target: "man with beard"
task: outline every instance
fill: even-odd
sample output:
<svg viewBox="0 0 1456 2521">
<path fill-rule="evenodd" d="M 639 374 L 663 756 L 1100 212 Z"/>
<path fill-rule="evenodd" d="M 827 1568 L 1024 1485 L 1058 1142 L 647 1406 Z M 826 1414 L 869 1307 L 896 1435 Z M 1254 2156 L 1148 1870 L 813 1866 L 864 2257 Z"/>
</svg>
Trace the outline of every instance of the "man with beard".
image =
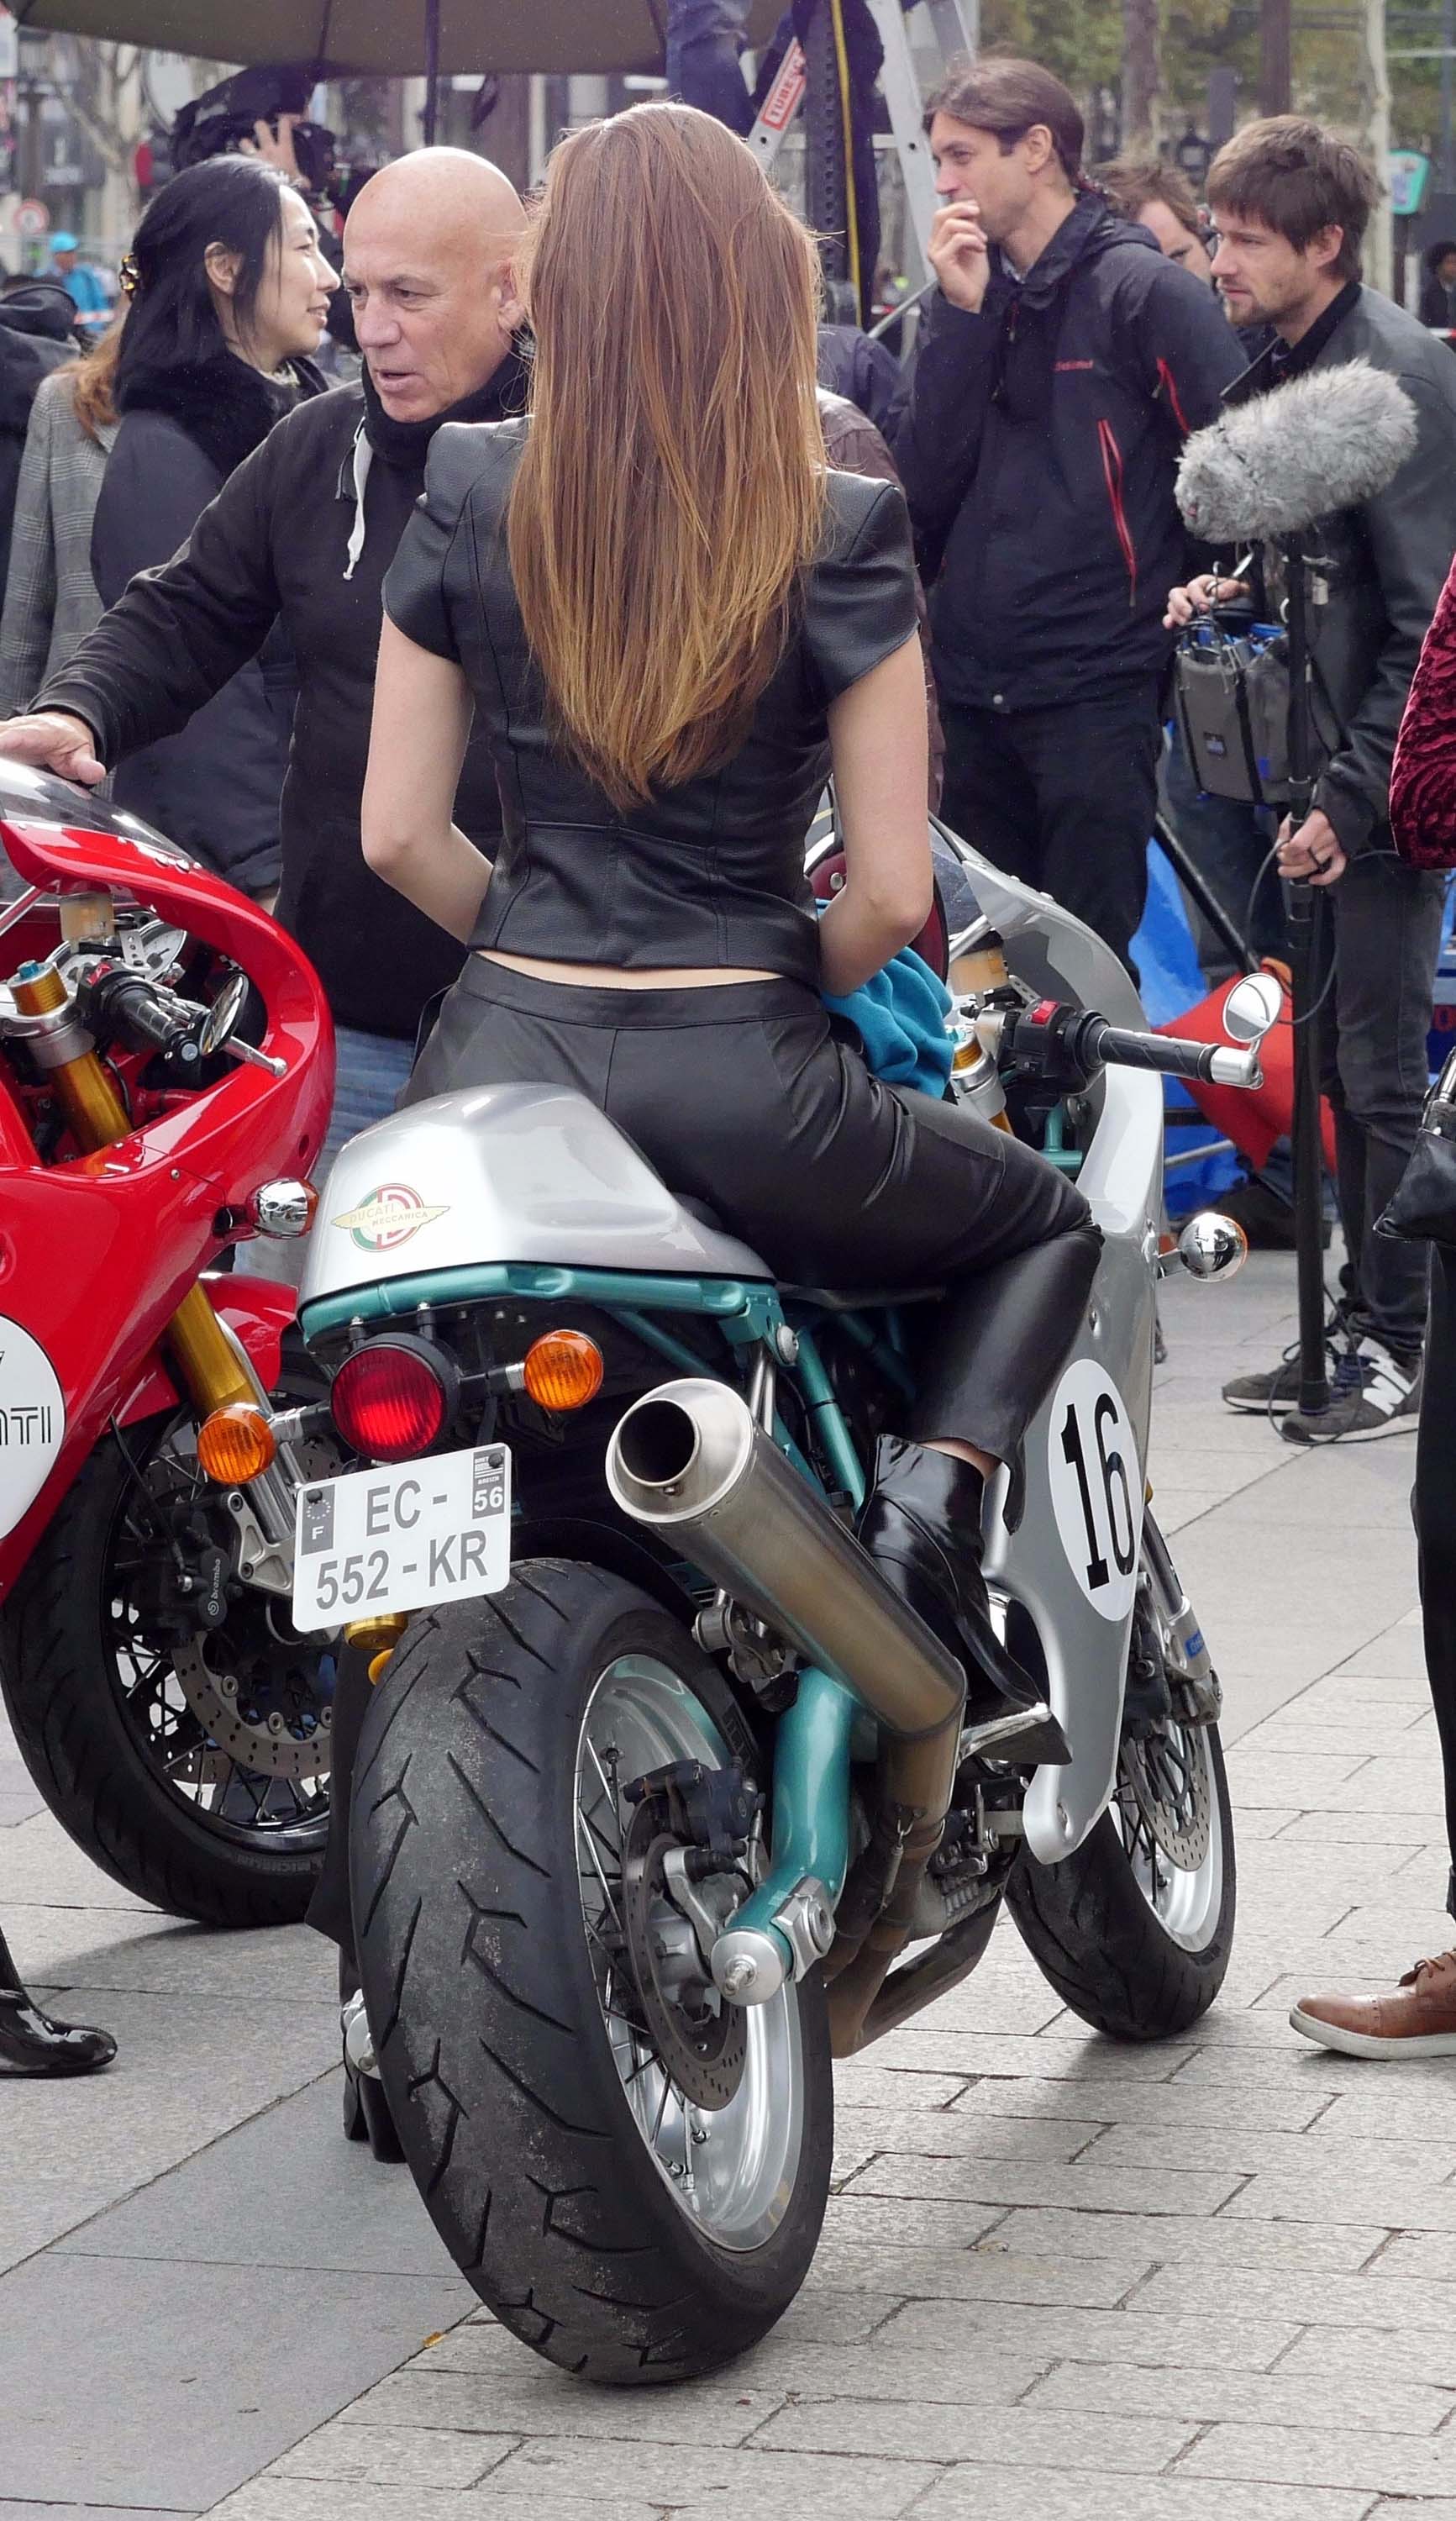
<svg viewBox="0 0 1456 2521">
<path fill-rule="evenodd" d="M 492 164 L 464 151 L 436 147 L 390 163 L 361 190 L 346 222 L 344 279 L 366 366 L 359 387 L 335 390 L 291 413 L 227 481 L 174 560 L 138 577 L 23 715 L 0 726 L 0 754 L 91 785 L 120 758 L 180 729 L 281 623 L 296 656 L 298 695 L 281 814 L 282 875 L 276 912 L 318 969 L 338 1026 L 338 1086 L 323 1167 L 340 1144 L 389 1112 L 408 1074 L 421 1012 L 458 974 L 463 950 L 366 868 L 358 829 L 386 572 L 422 487 L 429 445 L 442 422 L 498 420 L 523 404 L 512 265 L 525 216 L 512 185 Z M 455 809 L 460 827 L 488 851 L 501 829 L 494 772 L 483 743 L 470 746 Z"/>
</svg>

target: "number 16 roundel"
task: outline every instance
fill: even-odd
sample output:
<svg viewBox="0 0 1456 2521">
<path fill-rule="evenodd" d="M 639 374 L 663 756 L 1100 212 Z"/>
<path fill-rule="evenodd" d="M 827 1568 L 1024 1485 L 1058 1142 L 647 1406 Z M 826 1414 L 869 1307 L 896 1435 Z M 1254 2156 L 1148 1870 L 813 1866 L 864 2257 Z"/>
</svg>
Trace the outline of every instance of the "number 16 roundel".
<svg viewBox="0 0 1456 2521">
<path fill-rule="evenodd" d="M 1049 1424 L 1049 1473 L 1053 1506 L 1062 1546 L 1080 1586 L 1095 1610 L 1110 1621 L 1122 1621 L 1132 1605 L 1136 1584 L 1144 1488 L 1132 1425 L 1116 1386 L 1099 1363 L 1083 1357 L 1067 1368 L 1055 1395 Z"/>
</svg>

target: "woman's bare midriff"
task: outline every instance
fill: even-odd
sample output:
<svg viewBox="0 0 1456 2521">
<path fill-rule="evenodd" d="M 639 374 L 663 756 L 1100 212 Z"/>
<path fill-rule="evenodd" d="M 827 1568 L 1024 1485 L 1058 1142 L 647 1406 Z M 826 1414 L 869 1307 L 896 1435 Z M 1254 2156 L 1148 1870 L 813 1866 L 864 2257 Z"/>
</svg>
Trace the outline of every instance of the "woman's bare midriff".
<svg viewBox="0 0 1456 2521">
<path fill-rule="evenodd" d="M 485 961 L 545 982 L 601 988 L 644 990 L 689 988 L 774 981 L 782 976 L 764 970 L 709 967 L 632 969 L 531 958 L 479 948 Z"/>
</svg>

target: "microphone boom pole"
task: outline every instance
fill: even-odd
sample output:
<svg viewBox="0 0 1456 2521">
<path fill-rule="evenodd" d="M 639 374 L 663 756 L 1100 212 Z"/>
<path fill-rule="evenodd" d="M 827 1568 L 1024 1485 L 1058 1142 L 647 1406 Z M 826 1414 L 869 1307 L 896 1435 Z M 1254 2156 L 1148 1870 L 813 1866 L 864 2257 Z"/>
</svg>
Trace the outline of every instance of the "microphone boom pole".
<svg viewBox="0 0 1456 2521">
<path fill-rule="evenodd" d="M 1325 1342 L 1319 1038 L 1314 1020 L 1325 904 L 1309 879 L 1287 880 L 1282 887 L 1289 935 L 1294 1043 L 1293 1151 L 1298 1331 L 1298 1408 L 1302 1414 L 1318 1415 L 1331 1405 Z M 1288 593 L 1289 695 L 1287 735 L 1290 828 L 1300 829 L 1310 813 L 1313 786 L 1309 694 L 1306 557 L 1302 534 L 1291 533 L 1282 538 Z"/>
</svg>

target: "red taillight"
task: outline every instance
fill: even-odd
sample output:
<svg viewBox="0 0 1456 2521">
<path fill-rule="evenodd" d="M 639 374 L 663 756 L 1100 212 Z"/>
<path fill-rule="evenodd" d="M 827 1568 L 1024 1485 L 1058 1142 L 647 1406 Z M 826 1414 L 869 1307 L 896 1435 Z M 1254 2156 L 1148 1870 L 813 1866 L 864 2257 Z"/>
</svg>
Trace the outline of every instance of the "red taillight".
<svg viewBox="0 0 1456 2521">
<path fill-rule="evenodd" d="M 445 1427 L 449 1405 L 444 1374 L 422 1350 L 383 1340 L 360 1348 L 341 1364 L 334 1379 L 330 1398 L 331 1412 L 339 1432 L 349 1448 L 376 1462 L 404 1461 L 430 1448 Z"/>
</svg>

